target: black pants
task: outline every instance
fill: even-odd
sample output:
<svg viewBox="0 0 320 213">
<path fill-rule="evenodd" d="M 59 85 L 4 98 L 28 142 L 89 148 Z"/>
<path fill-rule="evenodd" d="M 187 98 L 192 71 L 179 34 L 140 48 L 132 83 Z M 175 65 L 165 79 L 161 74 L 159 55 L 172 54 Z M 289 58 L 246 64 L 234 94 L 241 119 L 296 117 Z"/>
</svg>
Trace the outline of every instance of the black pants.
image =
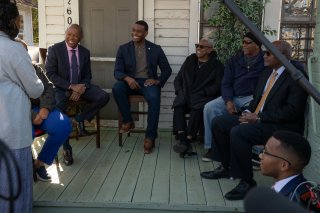
<svg viewBox="0 0 320 213">
<path fill-rule="evenodd" d="M 189 108 L 188 106 L 183 106 L 181 107 L 176 107 L 174 108 L 173 121 L 173 130 L 177 132 L 179 131 L 183 131 L 187 133 L 187 135 L 191 135 L 194 138 L 196 138 L 200 128 L 203 124 L 203 109 L 194 110 Z M 187 124 L 186 114 L 189 114 L 190 115 L 188 123 Z"/>
<path fill-rule="evenodd" d="M 240 124 L 238 120 L 240 116 L 234 115 L 224 115 L 216 117 L 213 121 L 214 153 L 214 158 L 222 163 L 224 168 L 229 168 L 230 172 L 230 176 L 243 179 L 249 182 L 253 180 L 252 159 L 252 145 L 264 145 L 268 139 L 276 129 L 274 125 L 270 124 L 262 124 L 258 123 L 246 124 Z"/>
</svg>

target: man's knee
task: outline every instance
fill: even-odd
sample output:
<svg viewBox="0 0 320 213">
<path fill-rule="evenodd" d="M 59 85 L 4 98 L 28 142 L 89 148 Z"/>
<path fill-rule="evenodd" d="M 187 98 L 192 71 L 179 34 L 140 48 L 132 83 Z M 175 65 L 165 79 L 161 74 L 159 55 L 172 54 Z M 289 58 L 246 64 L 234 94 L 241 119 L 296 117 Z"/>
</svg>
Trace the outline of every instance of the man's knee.
<svg viewBox="0 0 320 213">
<path fill-rule="evenodd" d="M 112 93 L 118 95 L 116 94 L 120 94 L 124 92 L 125 91 L 125 87 L 126 87 L 125 83 L 121 81 L 117 81 L 113 86 L 112 91 Z"/>
</svg>

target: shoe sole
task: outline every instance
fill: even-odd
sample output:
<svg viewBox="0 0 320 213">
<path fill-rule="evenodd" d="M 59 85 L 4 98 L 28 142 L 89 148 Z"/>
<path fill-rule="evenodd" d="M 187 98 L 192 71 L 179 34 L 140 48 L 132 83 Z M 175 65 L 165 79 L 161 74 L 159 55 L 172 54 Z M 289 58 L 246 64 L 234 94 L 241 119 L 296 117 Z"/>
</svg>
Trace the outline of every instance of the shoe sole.
<svg viewBox="0 0 320 213">
<path fill-rule="evenodd" d="M 53 179 L 52 178 L 48 179 L 45 179 L 40 176 L 37 174 L 36 173 L 37 177 L 37 181 L 38 180 L 45 182 L 49 182 Z"/>
<path fill-rule="evenodd" d="M 205 162 L 213 162 L 213 160 L 209 158 L 204 158 L 203 156 L 202 161 Z"/>
</svg>

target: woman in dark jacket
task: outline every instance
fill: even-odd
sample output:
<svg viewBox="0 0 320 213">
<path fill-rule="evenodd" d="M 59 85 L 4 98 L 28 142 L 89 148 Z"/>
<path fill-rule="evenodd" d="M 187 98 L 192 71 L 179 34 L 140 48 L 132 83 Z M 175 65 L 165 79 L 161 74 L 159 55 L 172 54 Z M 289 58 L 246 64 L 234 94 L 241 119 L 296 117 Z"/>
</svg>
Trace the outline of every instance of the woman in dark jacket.
<svg viewBox="0 0 320 213">
<path fill-rule="evenodd" d="M 213 49 L 212 45 L 205 39 L 201 39 L 197 45 L 196 43 L 196 53 L 187 57 L 174 81 L 175 92 L 176 96 L 172 108 L 174 109 L 173 122 L 173 128 L 178 134 L 180 142 L 173 147 L 174 151 L 183 155 L 187 152 L 191 151 L 190 140 L 196 136 L 203 121 L 203 109 L 205 104 L 221 95 L 221 83 L 224 68 L 222 63 L 217 58 L 216 52 Z M 190 114 L 188 125 L 185 116 L 188 112 Z"/>
</svg>

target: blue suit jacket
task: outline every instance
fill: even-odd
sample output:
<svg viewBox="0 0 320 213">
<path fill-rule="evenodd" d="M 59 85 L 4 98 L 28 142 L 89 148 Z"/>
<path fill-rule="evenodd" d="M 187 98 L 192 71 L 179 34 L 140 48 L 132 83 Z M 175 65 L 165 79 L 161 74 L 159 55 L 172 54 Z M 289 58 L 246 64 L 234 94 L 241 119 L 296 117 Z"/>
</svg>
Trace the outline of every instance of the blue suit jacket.
<svg viewBox="0 0 320 213">
<path fill-rule="evenodd" d="M 290 199 L 295 190 L 298 185 L 306 181 L 307 181 L 302 174 L 301 174 L 294 178 L 290 181 L 280 190 L 279 194 L 281 194 Z M 302 184 L 297 190 L 295 194 L 298 195 L 304 192 L 308 189 L 304 188 L 306 187 L 306 184 Z M 296 195 L 295 197 L 294 195 L 292 201 L 297 202 L 298 202 Z"/>
<path fill-rule="evenodd" d="M 165 55 L 161 47 L 160 46 L 146 40 L 145 42 L 148 71 L 148 77 L 154 79 L 160 80 L 160 85 L 163 87 L 165 83 L 170 76 L 172 72 L 171 68 Z M 117 53 L 114 72 L 114 76 L 117 80 L 121 80 L 127 76 L 134 78 L 136 71 L 136 60 L 134 43 L 135 42 L 131 41 L 127 43 L 120 46 Z M 158 77 L 157 70 L 157 66 L 160 66 L 161 73 Z"/>
<path fill-rule="evenodd" d="M 48 77 L 55 86 L 55 87 L 66 90 L 69 89 L 70 83 L 70 65 L 69 60 L 68 53 L 65 41 L 57 43 L 50 47 L 48 49 L 45 65 L 46 73 Z M 79 75 L 80 83 L 84 83 L 88 89 L 90 86 L 90 82 L 92 77 L 91 70 L 90 54 L 89 50 L 82 46 L 78 45 L 79 52 L 79 56 L 80 70 Z"/>
</svg>

